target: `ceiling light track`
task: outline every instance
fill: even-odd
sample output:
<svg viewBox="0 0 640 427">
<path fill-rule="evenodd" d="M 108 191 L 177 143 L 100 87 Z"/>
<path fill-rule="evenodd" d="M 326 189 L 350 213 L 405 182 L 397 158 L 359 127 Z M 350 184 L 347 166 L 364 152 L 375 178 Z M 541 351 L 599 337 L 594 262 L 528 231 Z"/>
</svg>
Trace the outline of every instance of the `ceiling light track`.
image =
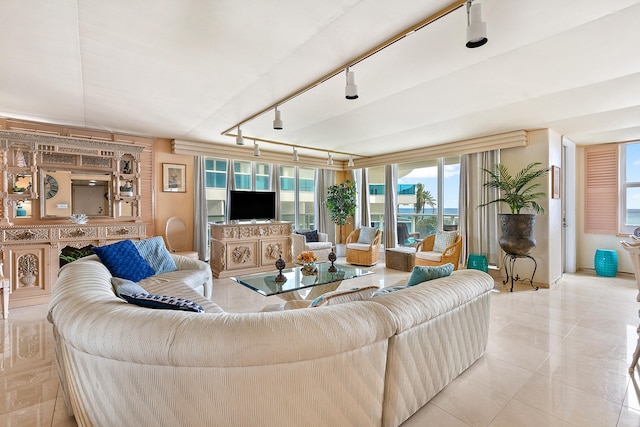
<svg viewBox="0 0 640 427">
<path fill-rule="evenodd" d="M 293 147 L 296 151 L 299 149 L 329 153 L 345 156 L 352 158 L 361 159 L 365 159 L 369 157 L 358 154 L 352 153 L 339 151 L 331 149 L 327 149 L 307 146 L 266 139 L 250 136 L 243 137 L 254 141 L 254 143 L 259 142 L 289 147 Z M 234 138 L 238 136 L 232 133 L 227 135 Z"/>
<path fill-rule="evenodd" d="M 348 62 L 343 64 L 311 83 L 286 96 L 274 103 L 225 130 L 220 134 L 224 136 L 234 136 L 229 133 L 241 125 L 249 122 L 283 104 L 301 95 L 331 78 L 343 73 L 347 68 L 357 64 L 363 60 L 373 55 L 418 30 L 423 28 L 467 4 L 468 0 L 456 0 L 456 1 L 410 27 L 403 30 Z M 308 148 L 312 150 L 323 151 L 313 148 Z"/>
</svg>

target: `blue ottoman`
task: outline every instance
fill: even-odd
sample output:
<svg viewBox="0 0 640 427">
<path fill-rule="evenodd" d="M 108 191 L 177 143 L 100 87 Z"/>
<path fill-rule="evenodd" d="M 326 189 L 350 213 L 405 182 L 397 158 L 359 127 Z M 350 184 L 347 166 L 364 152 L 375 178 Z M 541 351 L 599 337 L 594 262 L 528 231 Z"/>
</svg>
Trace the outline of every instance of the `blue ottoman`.
<svg viewBox="0 0 640 427">
<path fill-rule="evenodd" d="M 616 250 L 606 249 L 597 249 L 595 253 L 595 257 L 594 262 L 596 274 L 599 276 L 610 277 L 615 277 L 617 272 L 618 266 L 618 259 Z"/>
<path fill-rule="evenodd" d="M 486 256 L 481 254 L 469 254 L 467 264 L 467 269 L 474 269 L 482 271 L 486 273 L 488 272 L 488 262 Z"/>
</svg>

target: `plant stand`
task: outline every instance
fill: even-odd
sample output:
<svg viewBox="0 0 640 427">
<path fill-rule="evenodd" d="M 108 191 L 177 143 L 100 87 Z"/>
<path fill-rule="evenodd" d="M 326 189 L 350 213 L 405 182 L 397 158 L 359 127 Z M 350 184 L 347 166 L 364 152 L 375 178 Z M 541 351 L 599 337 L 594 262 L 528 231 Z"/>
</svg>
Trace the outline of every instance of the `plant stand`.
<svg viewBox="0 0 640 427">
<path fill-rule="evenodd" d="M 528 281 L 533 289 L 537 291 L 539 288 L 533 284 L 533 280 L 535 273 L 537 269 L 537 262 L 532 256 L 528 255 L 523 255 L 505 254 L 503 261 L 505 268 L 506 277 L 504 281 L 503 280 L 503 285 L 506 284 L 510 281 L 511 283 L 510 292 L 514 292 L 513 291 L 514 282 L 521 281 Z M 523 258 L 529 258 L 533 263 L 534 268 L 530 278 L 521 278 L 516 273 L 514 277 L 514 269 L 516 261 Z"/>
</svg>

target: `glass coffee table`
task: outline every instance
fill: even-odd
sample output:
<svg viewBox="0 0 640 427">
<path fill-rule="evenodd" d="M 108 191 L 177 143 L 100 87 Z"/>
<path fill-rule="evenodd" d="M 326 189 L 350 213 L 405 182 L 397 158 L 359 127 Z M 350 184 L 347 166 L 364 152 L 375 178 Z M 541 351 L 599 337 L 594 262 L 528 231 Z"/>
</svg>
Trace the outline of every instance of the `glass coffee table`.
<svg viewBox="0 0 640 427">
<path fill-rule="evenodd" d="M 288 279 L 284 282 L 276 282 L 277 270 L 268 272 L 231 277 L 234 281 L 265 296 L 277 295 L 284 300 L 298 300 L 303 299 L 312 300 L 326 292 L 337 289 L 343 281 L 372 274 L 374 272 L 359 267 L 334 264 L 337 270 L 335 273 L 328 270 L 332 263 L 327 262 L 317 263 L 317 274 L 309 275 L 303 274 L 300 266 L 282 270 L 282 274 Z M 307 288 L 312 288 L 306 297 L 302 297 L 298 291 Z"/>
</svg>

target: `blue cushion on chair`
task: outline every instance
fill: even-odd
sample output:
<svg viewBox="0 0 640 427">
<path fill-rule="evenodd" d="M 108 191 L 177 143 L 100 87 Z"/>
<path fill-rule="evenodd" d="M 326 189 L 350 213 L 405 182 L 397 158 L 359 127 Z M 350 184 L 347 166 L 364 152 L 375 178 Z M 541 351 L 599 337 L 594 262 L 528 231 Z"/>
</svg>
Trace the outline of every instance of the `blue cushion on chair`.
<svg viewBox="0 0 640 427">
<path fill-rule="evenodd" d="M 142 257 L 154 270 L 156 274 L 176 271 L 177 267 L 174 261 L 166 247 L 163 238 L 160 236 L 150 238 L 133 242 L 134 245 Z"/>
<path fill-rule="evenodd" d="M 409 287 L 431 280 L 451 275 L 454 267 L 452 263 L 448 263 L 438 266 L 415 266 L 413 269 L 406 286 Z"/>
<path fill-rule="evenodd" d="M 138 284 L 129 280 L 116 277 L 112 277 L 111 280 L 112 285 L 117 296 L 121 298 L 123 293 L 134 294 L 148 294 L 145 289 Z"/>
<path fill-rule="evenodd" d="M 124 240 L 116 243 L 104 246 L 92 248 L 95 254 L 97 255 L 113 276 L 122 278 L 137 282 L 155 274 L 153 269 L 142 257 L 131 240 Z"/>
<path fill-rule="evenodd" d="M 147 294 L 134 294 L 122 293 L 121 297 L 130 303 L 143 307 L 158 309 L 162 309 L 179 310 L 195 312 L 204 312 L 204 309 L 198 304 L 190 300 L 178 297 Z"/>
</svg>

